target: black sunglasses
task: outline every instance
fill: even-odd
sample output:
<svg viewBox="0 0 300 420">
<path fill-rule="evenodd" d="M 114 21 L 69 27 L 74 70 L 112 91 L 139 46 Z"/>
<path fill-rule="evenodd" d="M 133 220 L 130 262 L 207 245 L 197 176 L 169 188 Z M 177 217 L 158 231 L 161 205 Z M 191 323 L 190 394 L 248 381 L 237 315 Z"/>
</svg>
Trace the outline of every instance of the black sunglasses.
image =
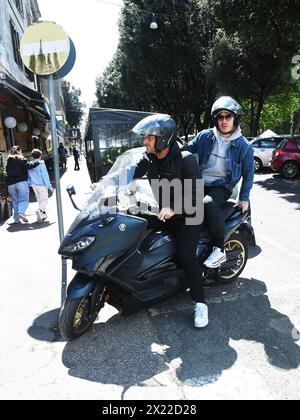
<svg viewBox="0 0 300 420">
<path fill-rule="evenodd" d="M 232 119 L 233 117 L 234 116 L 230 114 L 224 115 L 219 114 L 218 116 L 217 114 L 217 119 L 218 121 L 222 121 L 224 119 L 228 121 Z"/>
</svg>

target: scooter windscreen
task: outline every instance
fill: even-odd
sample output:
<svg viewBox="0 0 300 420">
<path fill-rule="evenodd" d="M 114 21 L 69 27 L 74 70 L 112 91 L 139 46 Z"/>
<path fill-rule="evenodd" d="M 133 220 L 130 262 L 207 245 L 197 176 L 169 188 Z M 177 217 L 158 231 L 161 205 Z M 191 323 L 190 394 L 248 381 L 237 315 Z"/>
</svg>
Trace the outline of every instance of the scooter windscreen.
<svg viewBox="0 0 300 420">
<path fill-rule="evenodd" d="M 137 164 L 143 156 L 146 148 L 137 148 L 126 152 L 118 158 L 107 175 L 101 179 L 98 186 L 95 191 L 86 203 L 70 228 L 69 232 L 73 231 L 81 225 L 90 223 L 95 220 L 103 220 L 120 212 L 135 215 L 139 213 L 141 207 L 143 214 L 152 214 L 158 209 L 158 205 L 154 197 L 149 181 L 146 179 L 133 180 Z"/>
</svg>

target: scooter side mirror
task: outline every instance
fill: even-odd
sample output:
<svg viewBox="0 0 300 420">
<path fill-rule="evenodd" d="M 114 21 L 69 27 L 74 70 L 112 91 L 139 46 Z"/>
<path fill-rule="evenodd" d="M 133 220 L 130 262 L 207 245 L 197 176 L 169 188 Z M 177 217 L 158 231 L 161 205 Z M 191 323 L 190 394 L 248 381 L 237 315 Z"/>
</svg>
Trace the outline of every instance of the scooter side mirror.
<svg viewBox="0 0 300 420">
<path fill-rule="evenodd" d="M 74 195 L 76 195 L 76 193 L 75 189 L 73 185 L 68 185 L 66 189 L 68 193 L 70 199 L 73 206 L 76 210 L 81 211 L 81 209 L 77 206 L 72 197 Z"/>
<path fill-rule="evenodd" d="M 75 189 L 73 185 L 68 185 L 66 189 L 70 197 L 73 195 L 76 195 L 76 193 Z"/>
</svg>

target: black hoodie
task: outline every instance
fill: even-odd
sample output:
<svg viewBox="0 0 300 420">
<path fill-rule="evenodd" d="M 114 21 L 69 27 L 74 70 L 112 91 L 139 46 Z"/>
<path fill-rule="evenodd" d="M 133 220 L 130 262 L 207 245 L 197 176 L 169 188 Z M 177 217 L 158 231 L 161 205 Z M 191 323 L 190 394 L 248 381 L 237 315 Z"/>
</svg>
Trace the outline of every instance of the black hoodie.
<svg viewBox="0 0 300 420">
<path fill-rule="evenodd" d="M 194 207 L 196 204 L 196 180 L 201 178 L 200 168 L 195 158 L 191 153 L 181 150 L 176 141 L 172 146 L 169 153 L 165 158 L 160 160 L 153 154 L 149 154 L 145 153 L 144 157 L 138 164 L 134 175 L 134 179 L 141 178 L 146 175 L 149 181 L 165 179 L 171 181 L 178 178 L 183 181 L 191 178 L 193 187 L 192 193 L 193 193 L 192 201 Z M 174 203 L 173 188 L 171 191 L 171 198 L 170 207 L 174 210 Z M 156 198 L 161 209 L 162 197 Z"/>
<path fill-rule="evenodd" d="M 16 157 L 18 158 L 8 158 L 6 167 L 7 177 L 7 185 L 13 185 L 17 183 L 27 181 L 28 177 L 28 169 L 33 169 L 39 165 L 39 161 L 28 162 L 26 158 L 20 158 Z"/>
</svg>

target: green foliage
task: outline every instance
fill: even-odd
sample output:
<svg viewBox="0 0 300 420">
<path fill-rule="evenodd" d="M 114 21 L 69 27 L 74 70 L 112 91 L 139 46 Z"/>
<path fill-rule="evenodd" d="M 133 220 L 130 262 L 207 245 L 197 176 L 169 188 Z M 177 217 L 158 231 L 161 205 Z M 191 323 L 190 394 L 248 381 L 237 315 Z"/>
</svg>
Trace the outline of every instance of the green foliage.
<svg viewBox="0 0 300 420">
<path fill-rule="evenodd" d="M 208 68 L 211 79 L 216 83 L 221 93 L 230 93 L 236 97 L 250 102 L 248 124 L 251 132 L 254 136 L 258 128 L 264 104 L 268 97 L 287 91 L 292 58 L 297 50 L 297 34 L 299 37 L 300 25 L 299 20 L 295 12 L 296 2 L 292 0 L 279 0 L 275 3 L 270 0 L 256 0 L 249 2 L 242 0 L 215 0 L 210 2 L 212 7 L 212 11 L 221 29 L 217 32 L 209 56 L 209 64 Z"/>
<path fill-rule="evenodd" d="M 293 121 L 295 113 L 300 110 L 300 80 L 293 82 L 291 89 L 287 91 L 274 96 L 270 96 L 266 102 L 262 113 L 261 122 L 261 126 L 264 130 L 268 128 L 274 130 L 281 125 L 284 120 L 289 120 L 291 126 L 290 131 L 293 131 Z"/>
<path fill-rule="evenodd" d="M 111 148 L 103 153 L 102 164 L 105 165 L 112 165 L 119 156 L 127 150 L 130 148 L 127 146 L 123 146 L 120 148 Z"/>
<path fill-rule="evenodd" d="M 300 29 L 299 10 L 299 2 L 294 0 L 254 0 L 250 2 L 242 0 L 144 0 L 125 0 L 120 22 L 120 41 L 115 57 L 104 73 L 97 81 L 97 97 L 100 106 L 133 109 L 171 114 L 176 120 L 181 132 L 186 135 L 196 126 L 198 130 L 208 127 L 210 120 L 210 107 L 217 96 L 230 95 L 243 102 L 246 108 L 243 122 L 249 134 L 256 135 L 260 121 L 269 126 L 266 119 L 270 117 L 275 124 L 272 101 L 294 101 L 284 93 L 290 90 L 291 59 L 297 53 Z M 149 27 L 151 15 L 147 11 L 155 12 L 158 29 L 153 31 Z"/>
<path fill-rule="evenodd" d="M 62 88 L 65 106 L 66 108 L 66 117 L 68 124 L 72 127 L 79 127 L 80 124 L 83 118 L 84 113 L 84 109 L 86 105 L 80 101 L 81 92 L 80 89 L 76 89 L 72 86 L 71 88 L 70 82 L 64 81 L 62 83 Z"/>
<path fill-rule="evenodd" d="M 209 16 L 209 12 L 206 1 L 200 1 L 202 8 L 197 0 L 180 1 L 156 0 L 151 1 L 151 10 L 155 10 L 157 14 L 158 29 L 154 31 L 149 28 L 150 22 L 150 14 L 140 12 L 140 10 L 149 10 L 149 2 L 143 0 L 125 1 L 120 24 L 120 41 L 118 50 L 114 59 L 97 83 L 97 98 L 100 106 L 117 107 L 147 111 L 169 113 L 174 117 L 184 133 L 189 132 L 195 124 L 195 119 L 200 125 L 200 115 L 204 112 L 214 99 L 215 92 L 207 86 L 203 68 L 205 53 L 214 29 L 213 23 Z"/>
<path fill-rule="evenodd" d="M 102 158 L 102 165 L 113 165 L 113 164 L 117 158 L 123 154 L 126 151 L 132 148 L 140 147 L 142 143 L 136 142 L 133 147 L 127 146 L 123 146 L 119 148 L 111 148 L 105 151 Z"/>
</svg>

